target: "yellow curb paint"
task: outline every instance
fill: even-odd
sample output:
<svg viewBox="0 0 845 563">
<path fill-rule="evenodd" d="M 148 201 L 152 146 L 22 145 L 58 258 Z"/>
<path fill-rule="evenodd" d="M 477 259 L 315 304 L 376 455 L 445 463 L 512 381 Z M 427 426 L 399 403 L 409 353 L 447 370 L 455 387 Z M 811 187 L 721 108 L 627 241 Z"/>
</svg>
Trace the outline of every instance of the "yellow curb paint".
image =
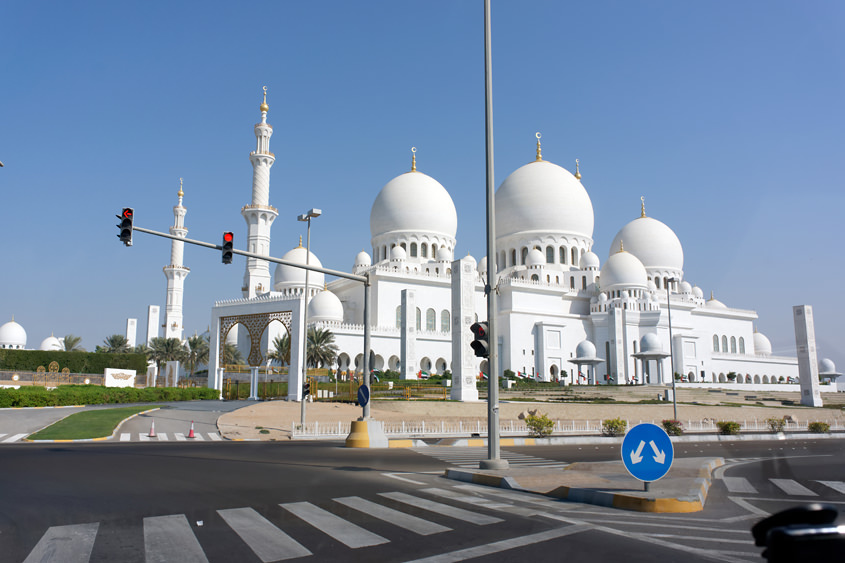
<svg viewBox="0 0 845 563">
<path fill-rule="evenodd" d="M 414 446 L 413 440 L 407 439 L 399 439 L 395 440 L 389 440 L 389 448 L 408 448 Z"/>
<path fill-rule="evenodd" d="M 526 438 L 528 439 L 524 439 L 524 441 L 523 445 L 535 445 L 535 439 L 531 438 Z"/>
<path fill-rule="evenodd" d="M 500 446 L 512 446 L 516 445 L 514 439 L 510 438 L 511 439 L 500 439 Z"/>
<path fill-rule="evenodd" d="M 619 495 L 614 495 L 613 504 L 613 508 L 618 508 L 643 512 L 662 513 L 688 513 L 701 511 L 703 508 L 701 501 L 684 501 L 672 498 L 665 498 L 649 499 Z"/>
<path fill-rule="evenodd" d="M 482 447 L 486 445 L 484 440 L 480 439 L 468 439 L 467 442 L 467 446 L 472 447 Z"/>
</svg>

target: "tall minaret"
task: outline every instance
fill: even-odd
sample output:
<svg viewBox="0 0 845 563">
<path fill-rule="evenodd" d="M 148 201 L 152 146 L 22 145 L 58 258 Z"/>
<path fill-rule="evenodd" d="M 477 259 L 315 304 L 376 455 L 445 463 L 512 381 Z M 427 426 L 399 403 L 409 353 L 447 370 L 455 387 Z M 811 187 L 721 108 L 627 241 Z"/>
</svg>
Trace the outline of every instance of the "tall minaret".
<svg viewBox="0 0 845 563">
<path fill-rule="evenodd" d="M 266 102 L 267 89 L 265 85 L 263 102 L 260 106 L 261 120 L 254 128 L 257 141 L 256 150 L 250 153 L 250 161 L 253 167 L 252 202 L 242 208 L 242 214 L 248 225 L 247 244 L 247 251 L 269 256 L 270 248 L 270 228 L 278 213 L 277 209 L 269 205 L 269 174 L 276 157 L 269 150 L 269 140 L 272 134 L 272 126 L 266 122 L 269 107 Z M 253 258 L 247 258 L 242 292 L 244 297 L 251 298 L 259 294 L 266 293 L 272 289 L 272 279 L 268 262 Z"/>
<path fill-rule="evenodd" d="M 183 318 L 182 309 L 184 281 L 190 270 L 182 265 L 183 259 L 184 242 L 172 240 L 170 265 L 164 267 L 163 271 L 167 279 L 167 284 L 164 332 L 165 338 L 172 338 L 183 339 Z M 184 225 L 184 220 L 187 210 L 182 204 L 184 194 L 182 188 L 182 180 L 180 177 L 180 188 L 178 194 L 178 203 L 173 209 L 175 219 L 174 224 L 170 229 L 170 234 L 184 239 L 188 231 Z"/>
</svg>

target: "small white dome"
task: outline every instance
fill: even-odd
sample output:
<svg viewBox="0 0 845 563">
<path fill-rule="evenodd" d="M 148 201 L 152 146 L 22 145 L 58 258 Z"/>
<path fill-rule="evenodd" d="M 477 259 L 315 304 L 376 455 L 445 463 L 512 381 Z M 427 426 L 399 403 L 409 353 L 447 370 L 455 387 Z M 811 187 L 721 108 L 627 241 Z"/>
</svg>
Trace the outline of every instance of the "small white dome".
<svg viewBox="0 0 845 563">
<path fill-rule="evenodd" d="M 536 248 L 529 251 L 526 258 L 525 262 L 528 267 L 536 266 L 545 265 L 545 259 L 542 252 Z"/>
<path fill-rule="evenodd" d="M 692 290 L 692 293 L 696 298 L 703 299 L 704 295 L 703 291 L 700 287 L 696 286 L 694 286 Z"/>
<path fill-rule="evenodd" d="M 647 289 L 650 291 L 656 291 L 656 285 L 653 280 L 648 280 Z"/>
<path fill-rule="evenodd" d="M 600 303 L 604 303 L 607 302 L 608 298 L 607 294 L 605 292 L 601 292 L 603 293 L 600 293 L 598 299 Z"/>
<path fill-rule="evenodd" d="M 630 252 L 638 258 L 647 270 L 670 270 L 679 272 L 683 270 L 683 252 L 681 244 L 674 232 L 662 222 L 649 217 L 640 217 L 626 224 L 616 235 L 611 245 L 611 252 L 615 252 L 623 243 L 626 251 Z"/>
<path fill-rule="evenodd" d="M 0 326 L 0 347 L 7 348 L 23 349 L 26 345 L 27 336 L 26 332 L 22 326 L 13 320 Z"/>
<path fill-rule="evenodd" d="M 44 351 L 59 351 L 63 350 L 63 346 L 61 341 L 57 338 L 52 335 L 42 341 L 39 347 L 39 350 Z"/>
<path fill-rule="evenodd" d="M 535 161 L 521 167 L 509 175 L 499 187 L 495 194 L 496 222 L 496 239 L 519 233 L 536 232 L 575 235 L 591 239 L 594 225 L 594 212 L 589 195 L 579 180 L 562 167 L 547 161 Z"/>
<path fill-rule="evenodd" d="M 391 248 L 390 253 L 390 260 L 406 260 L 407 254 L 404 248 L 398 245 Z"/>
<path fill-rule="evenodd" d="M 584 340 L 579 343 L 576 347 L 575 355 L 577 359 L 595 359 L 596 355 L 596 349 L 594 344 L 590 341 Z"/>
<path fill-rule="evenodd" d="M 772 351 L 772 347 L 770 341 L 766 336 L 756 331 L 753 335 L 753 341 L 755 354 L 760 355 L 771 355 Z"/>
<path fill-rule="evenodd" d="M 831 374 L 836 373 L 836 369 L 835 365 L 833 361 L 827 358 L 824 358 L 819 361 L 819 365 L 818 367 L 820 375 L 825 374 Z"/>
<path fill-rule="evenodd" d="M 611 255 L 602 267 L 600 273 L 600 280 L 602 291 L 609 291 L 627 288 L 637 288 L 646 289 L 648 286 L 648 279 L 646 271 L 641 262 L 632 254 L 624 250 Z"/>
<path fill-rule="evenodd" d="M 453 259 L 453 255 L 450 249 L 443 247 L 437 248 L 436 257 L 437 260 L 443 262 L 451 262 Z"/>
<path fill-rule="evenodd" d="M 727 309 L 726 305 L 720 301 L 712 297 L 705 302 L 705 307 L 717 309 Z"/>
<path fill-rule="evenodd" d="M 661 341 L 657 335 L 653 333 L 647 333 L 641 338 L 640 343 L 640 351 L 644 353 L 649 352 L 658 352 L 662 353 L 663 350 Z"/>
<path fill-rule="evenodd" d="M 683 294 L 691 294 L 692 292 L 692 288 L 691 284 L 685 281 L 682 281 L 679 285 L 679 292 Z"/>
<path fill-rule="evenodd" d="M 457 229 L 457 213 L 452 199 L 444 187 L 432 177 L 417 171 L 402 174 L 393 179 L 384 186 L 373 203 L 370 219 L 371 236 L 375 238 L 385 234 L 397 232 L 432 233 L 454 239 Z"/>
<path fill-rule="evenodd" d="M 279 291 L 291 287 L 304 287 L 306 274 L 306 270 L 281 264 L 278 264 L 275 270 L 274 277 L 274 290 Z M 306 249 L 300 245 L 287 252 L 282 258 L 288 261 L 305 265 L 306 263 Z M 324 274 L 313 271 L 309 273 L 309 287 L 315 286 L 322 287 L 324 284 Z M 312 266 L 322 267 L 321 261 L 311 251 L 308 255 L 308 264 Z"/>
<path fill-rule="evenodd" d="M 477 272 L 482 275 L 486 275 L 487 273 L 487 258 L 486 256 L 481 259 L 477 266 Z"/>
<path fill-rule="evenodd" d="M 319 293 L 309 301 L 308 312 L 309 321 L 319 322 L 320 321 L 343 322 L 344 313 L 342 303 L 336 295 L 330 291 L 324 290 Z"/>
<path fill-rule="evenodd" d="M 600 264 L 600 260 L 598 256 L 591 251 L 587 251 L 584 255 L 581 256 L 579 265 L 580 269 L 585 270 L 595 270 L 599 268 Z"/>
<path fill-rule="evenodd" d="M 363 250 L 357 254 L 355 259 L 354 266 L 357 267 L 367 267 L 371 265 L 372 261 L 370 255 Z"/>
</svg>

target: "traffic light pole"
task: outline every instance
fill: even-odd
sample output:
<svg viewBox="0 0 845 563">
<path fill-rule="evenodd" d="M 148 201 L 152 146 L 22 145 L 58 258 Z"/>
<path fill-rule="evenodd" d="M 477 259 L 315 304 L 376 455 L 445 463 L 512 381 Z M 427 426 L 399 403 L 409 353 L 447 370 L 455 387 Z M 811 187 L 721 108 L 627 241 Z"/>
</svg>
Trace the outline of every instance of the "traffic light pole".
<svg viewBox="0 0 845 563">
<path fill-rule="evenodd" d="M 487 239 L 487 282 L 485 288 L 487 299 L 488 341 L 489 350 L 488 365 L 488 459 L 480 461 L 480 469 L 504 469 L 508 467 L 508 461 L 500 459 L 499 428 L 498 376 L 497 302 L 495 235 L 493 131 L 492 108 L 492 66 L 491 43 L 490 0 L 484 0 L 485 77 L 485 121 L 486 143 L 486 205 Z"/>
</svg>

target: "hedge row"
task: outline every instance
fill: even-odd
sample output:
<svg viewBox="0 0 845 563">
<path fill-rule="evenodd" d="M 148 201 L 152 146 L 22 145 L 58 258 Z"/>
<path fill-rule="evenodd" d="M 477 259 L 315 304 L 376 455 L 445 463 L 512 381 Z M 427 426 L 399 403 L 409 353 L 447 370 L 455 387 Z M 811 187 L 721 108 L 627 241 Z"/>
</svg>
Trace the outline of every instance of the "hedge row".
<svg viewBox="0 0 845 563">
<path fill-rule="evenodd" d="M 0 408 L 80 405 L 153 402 L 167 401 L 208 400 L 218 399 L 219 391 L 206 388 L 121 388 L 87 385 L 62 385 L 51 391 L 39 386 L 23 387 L 16 389 L 0 389 Z"/>
<path fill-rule="evenodd" d="M 127 353 L 102 353 L 0 349 L 0 370 L 11 371 L 36 371 L 38 367 L 43 366 L 46 370 L 52 361 L 56 361 L 61 369 L 68 368 L 71 373 L 98 374 L 103 374 L 106 368 L 127 369 L 135 370 L 137 374 L 146 374 L 147 366 L 147 360 L 145 354 Z"/>
</svg>

